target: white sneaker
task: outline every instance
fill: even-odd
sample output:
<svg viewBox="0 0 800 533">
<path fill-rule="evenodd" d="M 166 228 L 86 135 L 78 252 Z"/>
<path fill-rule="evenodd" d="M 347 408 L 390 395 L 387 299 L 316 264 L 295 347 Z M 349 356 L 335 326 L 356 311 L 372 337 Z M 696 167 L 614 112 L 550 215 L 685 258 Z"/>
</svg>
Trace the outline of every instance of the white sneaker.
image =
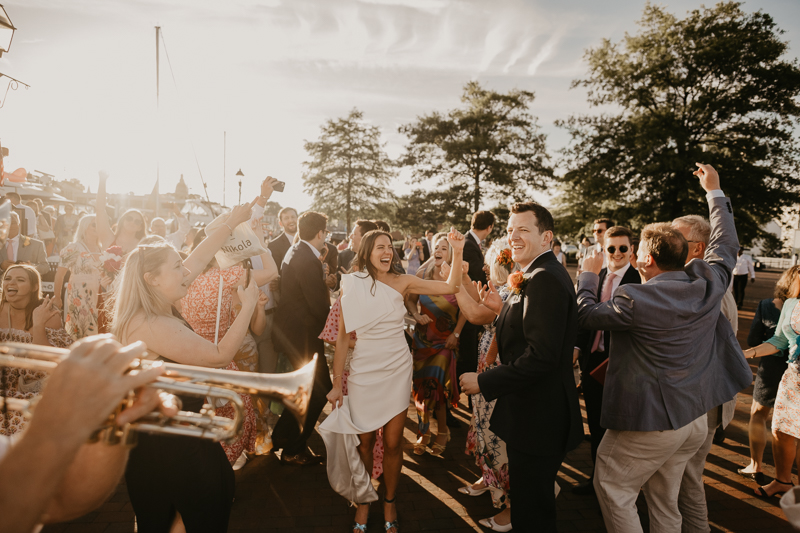
<svg viewBox="0 0 800 533">
<path fill-rule="evenodd" d="M 242 452 L 242 453 L 232 466 L 232 469 L 235 471 L 239 470 L 245 466 L 247 459 L 245 452 Z"/>
</svg>

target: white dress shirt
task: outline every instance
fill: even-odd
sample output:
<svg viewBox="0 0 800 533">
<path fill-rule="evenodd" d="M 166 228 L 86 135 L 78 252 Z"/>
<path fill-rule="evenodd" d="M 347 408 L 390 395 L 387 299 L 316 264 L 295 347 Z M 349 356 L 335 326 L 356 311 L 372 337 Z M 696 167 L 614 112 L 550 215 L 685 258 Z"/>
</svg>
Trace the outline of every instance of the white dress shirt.
<svg viewBox="0 0 800 533">
<path fill-rule="evenodd" d="M 735 275 L 749 275 L 753 280 L 755 277 L 754 262 L 749 254 L 743 254 L 737 258 L 737 261 L 732 273 Z"/>
<path fill-rule="evenodd" d="M 473 235 L 472 236 L 479 245 L 479 247 L 483 248 L 482 245 L 482 239 L 479 238 L 472 229 L 468 232 L 469 235 Z"/>
<path fill-rule="evenodd" d="M 321 252 L 310 243 L 307 241 L 301 239 L 301 243 L 302 242 L 309 246 L 309 247 L 313 252 L 316 258 L 319 259 L 321 255 Z"/>
<path fill-rule="evenodd" d="M 523 267 L 520 268 L 520 271 L 524 273 L 523 274 L 527 273 L 527 271 L 532 264 L 540 257 L 546 253 L 551 252 L 553 251 L 548 249 L 536 256 L 533 260 Z"/>
</svg>

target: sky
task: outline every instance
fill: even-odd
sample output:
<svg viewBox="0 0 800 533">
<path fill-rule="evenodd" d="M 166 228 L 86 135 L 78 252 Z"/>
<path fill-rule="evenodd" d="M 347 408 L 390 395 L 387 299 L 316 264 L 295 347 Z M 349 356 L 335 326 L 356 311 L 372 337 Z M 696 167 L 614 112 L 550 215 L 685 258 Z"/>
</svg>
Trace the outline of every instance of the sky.
<svg viewBox="0 0 800 533">
<path fill-rule="evenodd" d="M 275 193 L 273 200 L 304 210 L 312 203 L 302 188 L 304 141 L 316 140 L 326 119 L 346 116 L 353 107 L 363 111 L 368 122 L 380 127 L 390 157 L 400 156 L 406 139 L 397 129 L 421 115 L 458 107 L 463 85 L 473 79 L 494 90 L 524 89 L 537 94 L 531 107 L 547 137 L 551 155 L 568 143 L 567 134 L 553 123 L 574 114 L 591 112 L 582 89 L 570 89 L 570 82 L 585 75 L 584 51 L 608 38 L 617 43 L 626 32 L 635 33 L 646 1 L 642 0 L 152 0 L 6 0 L 3 4 L 17 30 L 9 52 L 0 57 L 0 72 L 30 84 L 4 94 L 7 78 L 0 79 L 0 142 L 10 150 L 6 171 L 22 167 L 55 175 L 60 179 L 76 178 L 96 191 L 98 169 L 110 171 L 109 192 L 150 193 L 159 174 L 161 192 L 172 191 L 182 174 L 192 193 L 203 194 L 202 174 L 212 201 L 238 203 L 237 170 L 243 170 L 242 197 L 248 201 L 258 194 L 260 180 L 269 175 L 287 182 L 285 193 Z M 752 0 L 744 3 L 745 11 L 763 10 L 774 17 L 790 45 L 789 59 L 800 56 L 800 0 Z M 679 17 L 703 4 L 698 1 L 674 0 L 660 4 Z M 155 26 L 161 27 L 159 96 L 157 100 Z M 392 185 L 397 194 L 410 191 L 405 172 Z"/>
</svg>

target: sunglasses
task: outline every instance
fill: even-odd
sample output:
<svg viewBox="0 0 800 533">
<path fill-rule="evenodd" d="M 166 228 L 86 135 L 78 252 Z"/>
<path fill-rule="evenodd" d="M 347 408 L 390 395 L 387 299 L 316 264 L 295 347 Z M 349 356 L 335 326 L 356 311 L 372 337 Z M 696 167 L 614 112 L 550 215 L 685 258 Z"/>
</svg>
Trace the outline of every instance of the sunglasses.
<svg viewBox="0 0 800 533">
<path fill-rule="evenodd" d="M 612 245 L 613 246 L 608 246 L 606 249 L 607 252 L 612 255 L 616 253 L 617 249 L 618 248 Z M 630 248 L 626 245 L 620 245 L 619 248 L 620 253 L 627 253 L 629 249 Z"/>
</svg>

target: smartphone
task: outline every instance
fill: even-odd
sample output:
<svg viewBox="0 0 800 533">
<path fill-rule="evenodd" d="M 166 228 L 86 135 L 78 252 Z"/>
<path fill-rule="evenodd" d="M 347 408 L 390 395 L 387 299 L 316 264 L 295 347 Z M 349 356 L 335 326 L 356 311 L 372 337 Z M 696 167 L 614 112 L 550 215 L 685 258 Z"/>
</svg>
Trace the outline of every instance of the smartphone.
<svg viewBox="0 0 800 533">
<path fill-rule="evenodd" d="M 278 192 L 284 192 L 285 184 L 285 182 L 281 181 L 277 181 L 273 186 L 273 191 Z"/>
</svg>

